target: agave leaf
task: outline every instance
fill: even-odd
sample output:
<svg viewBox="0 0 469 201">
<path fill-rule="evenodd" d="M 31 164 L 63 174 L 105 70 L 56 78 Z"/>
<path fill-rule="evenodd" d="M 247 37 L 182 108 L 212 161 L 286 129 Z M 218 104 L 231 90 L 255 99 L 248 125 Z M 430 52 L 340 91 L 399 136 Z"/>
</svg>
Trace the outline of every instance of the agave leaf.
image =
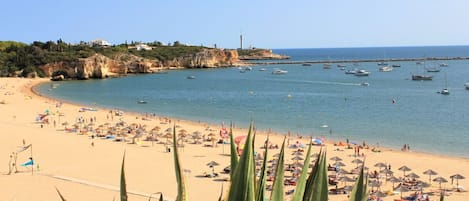
<svg viewBox="0 0 469 201">
<path fill-rule="evenodd" d="M 254 179 L 255 175 L 254 164 L 254 155 L 252 135 L 252 122 L 251 122 L 247 138 L 244 147 L 243 152 L 235 169 L 233 173 L 229 192 L 227 201 L 255 201 L 255 192 Z"/>
<path fill-rule="evenodd" d="M 263 164 L 262 165 L 260 174 L 259 179 L 259 181 L 257 185 L 258 186 L 256 190 L 256 201 L 263 201 L 266 199 L 265 195 L 266 187 L 266 183 L 267 167 L 268 149 L 267 144 L 265 147 Z M 270 141 L 269 140 L 269 136 L 267 136 L 267 138 L 266 142 Z"/>
<path fill-rule="evenodd" d="M 320 155 L 318 157 L 318 161 L 312 173 L 314 175 L 310 175 L 311 179 L 311 186 L 308 188 L 311 188 L 308 196 L 303 199 L 304 200 L 314 201 L 319 200 L 319 201 L 328 200 L 328 186 L 327 177 L 326 156 L 326 152 L 321 151 Z"/>
<path fill-rule="evenodd" d="M 367 201 L 368 199 L 368 193 L 366 180 L 367 180 L 365 176 L 364 177 L 364 173 L 363 166 L 364 168 L 364 163 L 363 163 L 359 176 L 350 194 L 350 196 L 349 201 Z"/>
<path fill-rule="evenodd" d="M 163 192 L 162 194 L 161 192 L 159 201 L 164 201 L 163 196 Z"/>
<path fill-rule="evenodd" d="M 303 199 L 304 194 L 307 180 L 309 166 L 310 160 L 312 143 L 310 142 L 307 153 L 304 163 L 303 168 L 300 174 L 300 176 L 297 182 L 297 186 L 294 192 L 294 194 L 292 198 L 292 201 L 302 201 Z"/>
<path fill-rule="evenodd" d="M 271 201 L 284 201 L 284 153 L 286 137 L 285 137 L 281 148 L 276 167 L 275 175 L 272 190 L 271 197 Z"/>
<path fill-rule="evenodd" d="M 60 192 L 56 186 L 55 188 L 58 194 L 62 201 L 66 201 L 66 200 Z"/>
<path fill-rule="evenodd" d="M 322 153 L 322 147 L 321 149 L 314 163 L 315 163 L 311 172 L 309 175 L 307 180 L 306 183 L 305 191 L 303 196 L 303 200 L 305 201 L 310 200 L 313 193 L 313 187 L 312 189 L 314 179 L 316 176 L 318 171 L 319 163 Z"/>
<path fill-rule="evenodd" d="M 178 187 L 178 191 L 177 200 L 175 201 L 187 201 L 188 199 L 187 191 L 185 189 L 185 182 L 183 173 L 182 168 L 180 164 L 180 161 L 177 146 L 176 132 L 176 128 L 174 124 L 173 131 L 173 153 L 174 161 L 176 176 Z"/>
<path fill-rule="evenodd" d="M 233 134 L 232 123 L 230 126 L 230 133 L 229 131 L 230 139 L 230 153 L 231 157 L 230 174 L 230 180 L 232 179 L 234 171 L 236 168 L 238 161 L 238 154 L 235 145 Z"/>
<path fill-rule="evenodd" d="M 440 195 L 440 201 L 444 201 L 445 199 L 444 200 L 445 196 L 443 192 L 441 192 Z"/>
<path fill-rule="evenodd" d="M 121 170 L 120 187 L 120 195 L 121 201 L 127 201 L 127 193 L 126 186 L 125 173 L 124 169 L 125 159 L 125 150 L 124 153 L 122 163 Z"/>
</svg>

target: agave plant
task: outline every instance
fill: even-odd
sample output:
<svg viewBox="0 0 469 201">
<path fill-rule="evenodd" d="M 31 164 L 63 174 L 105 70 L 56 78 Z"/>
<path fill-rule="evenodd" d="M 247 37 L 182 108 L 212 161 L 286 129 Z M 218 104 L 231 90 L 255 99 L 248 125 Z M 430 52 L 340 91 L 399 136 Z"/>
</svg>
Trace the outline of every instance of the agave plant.
<svg viewBox="0 0 469 201">
<path fill-rule="evenodd" d="M 176 128 L 174 124 L 173 133 L 173 153 L 174 161 L 176 176 L 178 187 L 178 193 L 177 200 L 175 201 L 188 201 L 188 196 L 187 192 L 185 188 L 185 181 L 184 179 L 182 167 L 181 168 L 180 161 L 178 151 L 176 135 Z"/>
<path fill-rule="evenodd" d="M 127 193 L 126 186 L 125 173 L 124 169 L 125 159 L 125 151 L 123 157 L 122 161 L 121 170 L 120 187 L 120 200 L 123 201 L 127 201 Z"/>
</svg>

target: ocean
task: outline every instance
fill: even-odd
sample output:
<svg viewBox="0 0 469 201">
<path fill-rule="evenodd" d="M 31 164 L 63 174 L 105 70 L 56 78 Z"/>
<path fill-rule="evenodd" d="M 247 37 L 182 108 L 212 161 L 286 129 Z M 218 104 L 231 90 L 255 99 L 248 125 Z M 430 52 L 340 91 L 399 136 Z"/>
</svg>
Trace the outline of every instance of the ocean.
<svg viewBox="0 0 469 201">
<path fill-rule="evenodd" d="M 153 113 L 164 116 L 227 125 L 232 122 L 238 127 L 247 127 L 252 119 L 259 130 L 271 130 L 277 133 L 288 133 L 342 140 L 348 139 L 358 143 L 365 141 L 369 144 L 389 147 L 399 149 L 405 144 L 410 144 L 411 150 L 469 158 L 469 90 L 464 90 L 464 83 L 469 82 L 469 60 L 450 60 L 446 61 L 426 61 L 425 67 L 438 67 L 440 63 L 446 63 L 449 67 L 442 67 L 439 73 L 426 73 L 434 76 L 433 81 L 411 81 L 412 73 L 423 73 L 424 65 L 419 65 L 414 62 L 393 62 L 389 63 L 402 65 L 390 72 L 379 72 L 377 62 L 361 63 L 345 63 L 347 69 L 364 69 L 370 72 L 370 76 L 362 77 L 346 74 L 332 63 L 331 69 L 323 69 L 322 63 L 304 67 L 300 64 L 280 65 L 265 65 L 253 66 L 251 71 L 240 72 L 238 68 L 172 70 L 165 74 L 150 74 L 130 76 L 115 79 L 57 82 L 59 86 L 51 90 L 51 84 L 45 84 L 38 87 L 38 91 L 44 95 L 81 104 L 144 113 Z M 449 47 L 402 47 L 356 48 L 300 49 L 277 49 L 272 52 L 291 56 L 291 60 L 299 61 L 358 59 L 377 59 L 439 57 L 469 57 L 469 46 L 451 46 Z M 276 75 L 271 73 L 276 68 L 287 70 L 288 74 Z M 446 87 L 450 90 L 450 96 L 436 93 Z M 138 100 L 146 100 L 148 104 L 138 104 Z M 191 74 L 196 79 L 187 79 Z M 366 81 L 370 86 L 361 86 Z"/>
</svg>

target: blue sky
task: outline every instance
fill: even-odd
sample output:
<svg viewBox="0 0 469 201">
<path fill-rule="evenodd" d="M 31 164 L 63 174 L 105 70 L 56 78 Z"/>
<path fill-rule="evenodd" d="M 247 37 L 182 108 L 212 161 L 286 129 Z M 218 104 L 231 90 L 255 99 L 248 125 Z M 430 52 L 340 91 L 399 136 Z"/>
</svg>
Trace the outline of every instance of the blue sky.
<svg viewBox="0 0 469 201">
<path fill-rule="evenodd" d="M 231 48 L 239 48 L 239 36 L 242 32 L 245 40 L 244 45 L 265 48 L 311 48 L 334 47 L 409 46 L 446 45 L 469 45 L 469 1 L 465 0 L 297 0 L 286 1 L 270 0 L 159 0 L 82 0 L 78 1 L 56 0 L 17 0 L 13 1 L 1 0 L 2 9 L 0 16 L 0 40 L 14 40 L 29 43 L 36 40 L 42 41 L 62 39 L 68 42 L 88 41 L 99 38 L 115 43 L 122 43 L 126 41 L 160 41 L 164 43 L 178 41 L 189 44 L 210 46 L 216 43 L 218 47 Z"/>
</svg>

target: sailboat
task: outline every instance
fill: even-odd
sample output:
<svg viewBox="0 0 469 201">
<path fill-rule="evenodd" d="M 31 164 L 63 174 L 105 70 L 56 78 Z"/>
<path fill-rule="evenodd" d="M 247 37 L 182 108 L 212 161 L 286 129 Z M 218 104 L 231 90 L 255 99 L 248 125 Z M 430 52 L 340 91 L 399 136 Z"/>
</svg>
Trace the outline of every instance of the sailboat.
<svg viewBox="0 0 469 201">
<path fill-rule="evenodd" d="M 426 75 L 424 74 L 412 74 L 412 80 L 421 81 L 431 81 L 433 78 L 433 76 Z M 425 65 L 426 63 L 424 60 L 423 65 L 424 63 L 424 68 L 425 70 Z"/>
<path fill-rule="evenodd" d="M 440 91 L 439 93 L 443 95 L 449 95 L 450 93 L 447 87 L 447 77 L 445 73 L 445 88 Z"/>
</svg>

